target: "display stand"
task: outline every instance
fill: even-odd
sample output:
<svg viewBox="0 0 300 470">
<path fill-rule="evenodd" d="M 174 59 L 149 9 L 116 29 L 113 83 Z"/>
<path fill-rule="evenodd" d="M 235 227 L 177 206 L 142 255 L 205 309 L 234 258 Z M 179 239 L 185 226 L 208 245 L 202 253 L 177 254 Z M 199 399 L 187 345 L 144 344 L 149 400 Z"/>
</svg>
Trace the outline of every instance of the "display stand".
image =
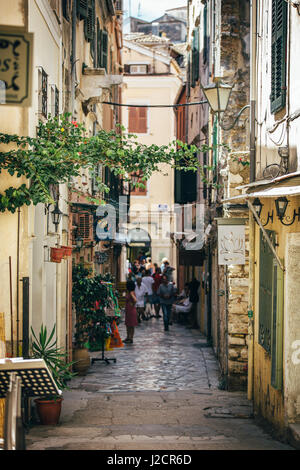
<svg viewBox="0 0 300 470">
<path fill-rule="evenodd" d="M 110 313 L 106 313 L 107 318 L 111 318 L 112 319 L 116 317 L 120 316 L 120 311 L 117 300 L 113 292 L 112 286 L 114 285 L 110 282 L 103 282 L 105 281 L 101 282 L 106 285 L 108 288 L 109 293 L 113 303 L 113 306 Z M 92 358 L 92 364 L 99 361 L 106 362 L 107 365 L 111 361 L 115 363 L 117 362 L 117 358 L 109 358 L 105 357 L 105 337 L 104 332 L 101 339 L 102 347 L 102 354 L 101 358 Z"/>
<path fill-rule="evenodd" d="M 105 357 L 105 339 L 103 334 L 102 339 L 102 357 L 100 358 L 92 358 L 92 364 L 96 363 L 94 362 L 103 361 L 107 363 L 108 365 L 110 361 L 113 361 L 115 364 L 117 360 L 116 358 L 109 358 Z"/>
<path fill-rule="evenodd" d="M 43 359 L 35 359 L 29 360 L 21 358 L 14 358 L 10 359 L 0 359 L 0 398 L 6 398 L 5 411 L 4 440 L 4 450 L 25 450 L 24 420 L 22 412 L 21 401 L 31 397 L 48 398 L 54 395 L 61 395 L 62 393 L 58 388 L 49 369 Z"/>
</svg>

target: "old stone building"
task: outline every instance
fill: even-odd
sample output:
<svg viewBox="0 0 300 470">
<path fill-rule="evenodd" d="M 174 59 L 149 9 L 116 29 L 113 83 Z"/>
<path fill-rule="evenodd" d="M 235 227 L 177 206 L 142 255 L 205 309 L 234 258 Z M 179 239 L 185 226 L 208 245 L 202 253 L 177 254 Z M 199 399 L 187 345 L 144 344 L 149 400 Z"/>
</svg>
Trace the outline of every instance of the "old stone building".
<svg viewBox="0 0 300 470">
<path fill-rule="evenodd" d="M 218 1 L 190 1 L 188 11 L 188 48 L 189 52 L 188 95 L 190 103 L 205 100 L 202 88 L 219 79 L 233 87 L 226 113 L 220 116 L 212 111 L 206 104 L 188 108 L 188 143 L 206 143 L 212 147 L 211 151 L 198 155 L 202 164 L 210 166 L 210 170 L 204 169 L 205 181 L 199 178 L 197 203 L 205 206 L 205 231 L 203 248 L 205 261 L 198 274 L 202 280 L 200 317 L 199 321 L 204 333 L 210 337 L 219 360 L 223 377 L 222 386 L 231 389 L 246 389 L 247 379 L 248 290 L 248 230 L 247 226 L 248 212 L 247 207 L 239 204 L 223 204 L 223 199 L 237 194 L 236 187 L 249 181 L 249 123 L 247 107 L 236 122 L 234 117 L 249 103 L 249 44 L 250 10 L 248 1 L 239 2 Z M 245 264 L 235 265 L 221 265 L 218 253 L 218 226 L 232 223 L 246 224 L 246 253 Z"/>
<path fill-rule="evenodd" d="M 149 22 L 139 18 L 132 17 L 128 18 L 129 26 L 131 33 L 139 32 L 147 35 L 152 34 L 159 36 L 165 36 L 173 43 L 182 43 L 186 41 L 187 23 L 187 9 L 184 5 L 183 7 L 171 9 L 167 10 L 163 16 Z"/>
</svg>

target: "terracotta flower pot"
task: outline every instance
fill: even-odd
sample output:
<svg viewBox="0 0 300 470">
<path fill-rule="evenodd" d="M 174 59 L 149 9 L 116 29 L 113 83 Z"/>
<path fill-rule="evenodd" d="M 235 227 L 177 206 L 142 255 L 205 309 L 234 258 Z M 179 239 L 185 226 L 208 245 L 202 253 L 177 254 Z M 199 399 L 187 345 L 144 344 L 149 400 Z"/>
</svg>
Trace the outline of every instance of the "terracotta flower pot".
<svg viewBox="0 0 300 470">
<path fill-rule="evenodd" d="M 86 375 L 91 363 L 89 352 L 87 348 L 75 348 L 73 351 L 73 359 L 74 363 L 73 366 L 73 370 L 80 376 Z"/>
<path fill-rule="evenodd" d="M 51 247 L 51 262 L 60 263 L 64 255 L 64 250 L 60 249 L 62 248 L 57 248 Z"/>
<path fill-rule="evenodd" d="M 61 412 L 61 408 L 63 399 L 58 397 L 56 400 L 52 400 L 36 399 L 35 400 L 37 411 L 40 421 L 42 425 L 56 425 L 58 424 Z"/>
<path fill-rule="evenodd" d="M 66 259 L 68 257 L 72 256 L 72 247 L 66 246 L 61 246 L 61 248 L 64 252 L 63 258 Z"/>
</svg>

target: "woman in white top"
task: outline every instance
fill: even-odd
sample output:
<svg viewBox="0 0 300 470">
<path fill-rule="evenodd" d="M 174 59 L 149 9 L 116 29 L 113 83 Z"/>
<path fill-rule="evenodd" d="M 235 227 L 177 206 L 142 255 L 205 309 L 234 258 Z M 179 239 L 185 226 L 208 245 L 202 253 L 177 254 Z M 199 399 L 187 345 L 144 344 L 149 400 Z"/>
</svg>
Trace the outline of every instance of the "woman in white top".
<svg viewBox="0 0 300 470">
<path fill-rule="evenodd" d="M 136 284 L 135 293 L 137 301 L 136 303 L 136 307 L 138 315 L 138 322 L 141 323 L 141 317 L 144 321 L 146 319 L 145 314 L 145 296 L 147 296 L 147 290 L 146 286 L 142 283 L 142 277 L 138 277 L 136 280 Z"/>
</svg>

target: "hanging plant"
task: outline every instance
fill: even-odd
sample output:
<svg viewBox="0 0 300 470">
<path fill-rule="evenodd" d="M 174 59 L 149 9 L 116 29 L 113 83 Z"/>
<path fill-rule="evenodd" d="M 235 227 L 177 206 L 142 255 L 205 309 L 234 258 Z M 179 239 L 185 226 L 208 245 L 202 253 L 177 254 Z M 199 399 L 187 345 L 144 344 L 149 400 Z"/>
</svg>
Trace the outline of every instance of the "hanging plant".
<svg viewBox="0 0 300 470">
<path fill-rule="evenodd" d="M 87 269 L 82 265 L 77 265 L 73 267 L 72 279 L 73 281 L 72 296 L 76 312 L 76 327 L 75 339 L 76 347 L 83 348 L 86 343 L 92 344 L 98 342 L 99 338 L 108 338 L 110 335 L 107 329 L 108 320 L 106 314 L 106 310 L 110 305 L 116 294 L 108 284 L 113 280 L 109 274 L 104 276 L 100 275 L 93 276 L 91 270 Z"/>
<path fill-rule="evenodd" d="M 82 169 L 88 169 L 91 173 L 98 164 L 109 168 L 115 175 L 120 177 L 125 181 L 130 181 L 130 175 L 138 170 L 143 174 L 143 182 L 134 183 L 138 187 L 142 187 L 154 171 L 161 171 L 162 162 L 180 171 L 198 171 L 204 180 L 204 171 L 198 160 L 197 152 L 206 152 L 211 148 L 206 145 L 200 147 L 190 146 L 179 141 L 174 141 L 167 145 L 160 146 L 153 144 L 148 146 L 138 142 L 133 134 L 124 134 L 124 128 L 109 131 L 101 130 L 96 136 L 88 137 L 87 132 L 82 124 L 70 120 L 71 114 L 65 114 L 58 117 L 49 117 L 46 122 L 39 121 L 36 137 L 19 136 L 0 133 L 0 143 L 2 147 L 0 154 L 0 172 L 7 171 L 10 175 L 29 180 L 17 187 L 10 187 L 0 194 L 0 212 L 8 211 L 13 212 L 24 205 L 43 203 L 54 203 L 50 190 L 51 186 L 64 183 L 68 183 L 72 189 L 72 179 L 81 176 Z M 110 191 L 100 178 L 95 178 L 100 193 Z"/>
</svg>

